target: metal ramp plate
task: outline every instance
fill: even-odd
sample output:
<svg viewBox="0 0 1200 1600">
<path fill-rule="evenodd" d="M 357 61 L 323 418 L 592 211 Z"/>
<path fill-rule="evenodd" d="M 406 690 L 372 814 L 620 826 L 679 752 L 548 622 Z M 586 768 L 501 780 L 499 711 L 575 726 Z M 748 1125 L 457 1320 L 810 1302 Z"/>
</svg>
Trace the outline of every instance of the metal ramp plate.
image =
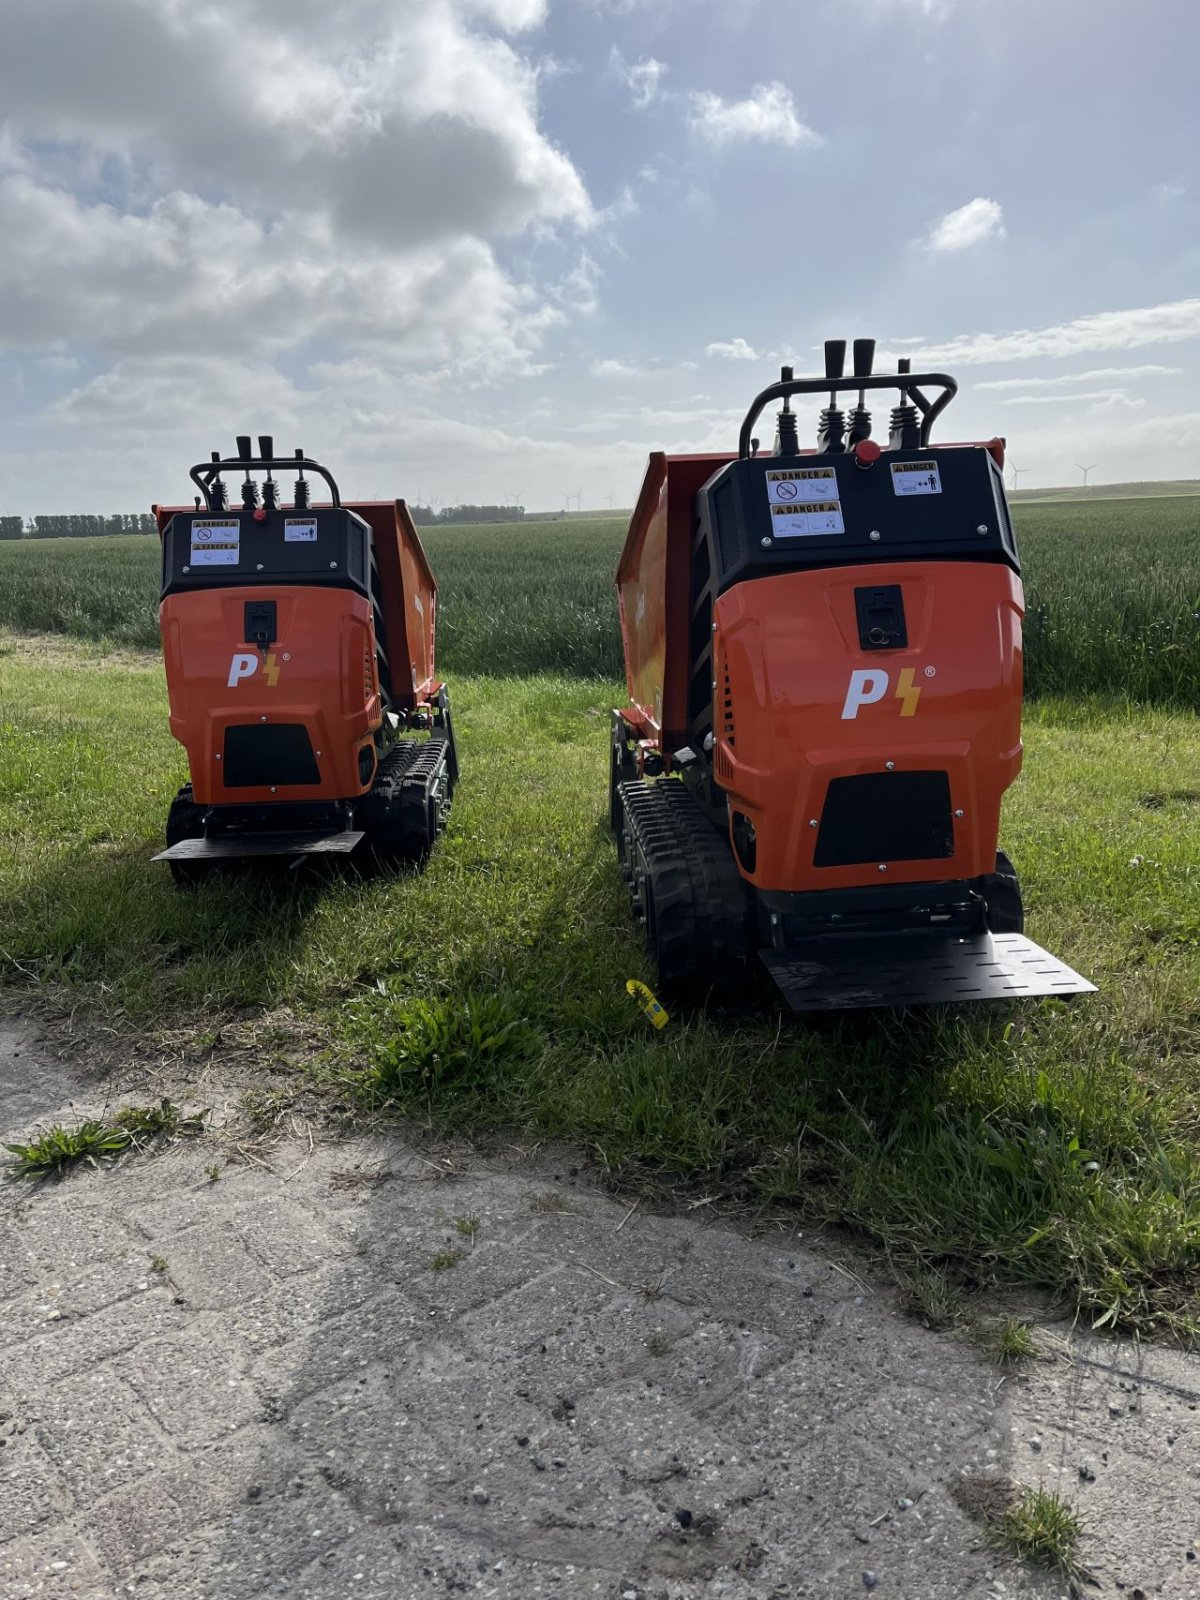
<svg viewBox="0 0 1200 1600">
<path fill-rule="evenodd" d="M 907 1007 L 1095 992 L 1094 985 L 1021 934 L 985 934 L 952 940 L 856 938 L 814 941 L 802 948 L 760 951 L 762 960 L 792 1009 L 799 1011 L 833 1011 L 877 1007 Z"/>
<path fill-rule="evenodd" d="M 322 832 L 270 832 L 183 840 L 154 856 L 155 861 L 213 862 L 257 858 L 285 857 L 321 854 L 348 854 L 365 836 L 363 831 Z"/>
</svg>

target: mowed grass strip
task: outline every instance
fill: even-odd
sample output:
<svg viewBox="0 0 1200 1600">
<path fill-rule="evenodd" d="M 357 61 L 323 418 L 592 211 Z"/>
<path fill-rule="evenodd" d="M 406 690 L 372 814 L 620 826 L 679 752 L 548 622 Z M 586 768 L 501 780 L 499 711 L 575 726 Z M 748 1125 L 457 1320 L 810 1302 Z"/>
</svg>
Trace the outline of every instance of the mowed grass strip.
<svg viewBox="0 0 1200 1600">
<path fill-rule="evenodd" d="M 1190 1337 L 1199 1319 L 1200 1199 L 1195 1113 L 1200 1042 L 1200 732 L 1191 716 L 1073 702 L 1041 704 L 1028 717 L 1028 763 L 1007 807 L 1005 837 L 1026 882 L 1031 934 L 1096 979 L 1102 994 L 1081 1000 L 796 1022 L 763 1000 L 745 1010 L 677 1015 L 657 1034 L 625 995 L 626 978 L 650 978 L 603 823 L 609 682 L 558 678 L 455 681 L 465 771 L 450 829 L 424 874 L 367 880 L 281 874 L 222 882 L 182 895 L 150 860 L 184 762 L 167 734 L 162 670 L 154 659 L 104 661 L 86 646 L 61 646 L 46 661 L 11 643 L 0 657 L 0 968 L 14 990 L 43 985 L 142 1025 L 205 1035 L 225 1018 L 286 1006 L 333 1046 L 322 1071 L 344 1098 L 456 1128 L 514 1126 L 539 1137 L 573 1137 L 626 1176 L 794 1205 L 800 1218 L 846 1224 L 877 1240 L 905 1269 L 946 1271 L 962 1282 L 1017 1281 L 1050 1289 L 1099 1323 Z"/>
<path fill-rule="evenodd" d="M 1032 696 L 1104 693 L 1137 702 L 1192 707 L 1200 703 L 1200 497 L 1018 506 L 1013 515 L 1023 556 L 1026 593 L 1026 688 Z M 612 578 L 624 537 L 623 521 L 593 520 L 438 528 L 421 531 L 440 585 L 438 645 L 440 667 L 449 674 L 521 675 L 548 672 L 584 677 L 620 677 L 623 667 Z M 155 539 L 128 537 L 0 543 L 0 626 L 156 647 L 158 551 Z"/>
</svg>

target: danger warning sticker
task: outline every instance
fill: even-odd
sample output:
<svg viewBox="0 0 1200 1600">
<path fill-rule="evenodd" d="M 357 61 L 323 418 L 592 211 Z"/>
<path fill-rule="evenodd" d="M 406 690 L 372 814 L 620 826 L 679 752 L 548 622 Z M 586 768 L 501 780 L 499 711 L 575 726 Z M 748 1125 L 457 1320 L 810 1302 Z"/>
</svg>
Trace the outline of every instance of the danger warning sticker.
<svg viewBox="0 0 1200 1600">
<path fill-rule="evenodd" d="M 799 505 L 775 504 L 771 506 L 772 522 L 772 535 L 776 538 L 840 534 L 845 531 L 841 508 L 837 500 L 828 502 Z"/>
<path fill-rule="evenodd" d="M 903 496 L 941 494 L 942 490 L 938 464 L 934 461 L 921 462 L 893 463 L 891 467 L 893 490 L 896 495 Z"/>
<path fill-rule="evenodd" d="M 284 527 L 284 542 L 317 542 L 317 523 L 315 518 L 309 519 L 285 518 Z"/>
<path fill-rule="evenodd" d="M 839 497 L 835 468 L 818 468 L 769 471 L 766 476 L 768 498 L 770 505 L 809 505 L 836 502 Z"/>
<path fill-rule="evenodd" d="M 239 559 L 240 547 L 240 524 L 236 519 L 223 520 L 193 519 L 191 526 L 191 565 L 198 566 L 236 565 Z"/>
</svg>

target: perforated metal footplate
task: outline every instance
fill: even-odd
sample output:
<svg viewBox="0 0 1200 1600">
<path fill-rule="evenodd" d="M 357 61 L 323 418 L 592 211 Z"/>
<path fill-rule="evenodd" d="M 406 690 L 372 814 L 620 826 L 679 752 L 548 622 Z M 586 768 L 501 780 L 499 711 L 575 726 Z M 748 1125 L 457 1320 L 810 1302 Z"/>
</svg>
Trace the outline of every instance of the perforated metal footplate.
<svg viewBox="0 0 1200 1600">
<path fill-rule="evenodd" d="M 336 833 L 320 833 L 296 831 L 222 836 L 211 839 L 199 838 L 182 840 L 152 858 L 156 861 L 215 861 L 269 857 L 281 857 L 329 853 L 346 854 L 353 850 L 366 835 L 361 831 L 344 831 Z"/>
<path fill-rule="evenodd" d="M 878 1007 L 907 1007 L 1095 992 L 1095 986 L 1024 936 L 984 934 L 965 939 L 945 940 L 856 938 L 815 941 L 799 949 L 760 951 L 763 962 L 791 1007 L 797 1011 L 831 1011 Z"/>
</svg>

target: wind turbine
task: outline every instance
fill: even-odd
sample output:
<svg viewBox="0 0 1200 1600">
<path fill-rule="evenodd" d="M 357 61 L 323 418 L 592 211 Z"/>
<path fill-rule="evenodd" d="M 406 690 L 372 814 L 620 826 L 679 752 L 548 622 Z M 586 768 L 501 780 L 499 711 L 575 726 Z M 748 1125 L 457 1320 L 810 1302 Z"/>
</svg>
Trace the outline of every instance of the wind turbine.
<svg viewBox="0 0 1200 1600">
<path fill-rule="evenodd" d="M 1086 490 L 1088 486 L 1088 474 L 1098 465 L 1094 463 L 1086 466 L 1076 463 L 1077 468 L 1083 475 L 1083 486 Z"/>
<path fill-rule="evenodd" d="M 1019 487 L 1019 477 L 1030 469 L 1023 469 L 1016 467 L 1016 465 L 1010 461 L 1010 466 L 1012 477 L 1012 487 L 1014 491 Z"/>
<path fill-rule="evenodd" d="M 611 512 L 613 509 L 615 495 L 610 491 L 606 497 L 608 508 Z"/>
</svg>

